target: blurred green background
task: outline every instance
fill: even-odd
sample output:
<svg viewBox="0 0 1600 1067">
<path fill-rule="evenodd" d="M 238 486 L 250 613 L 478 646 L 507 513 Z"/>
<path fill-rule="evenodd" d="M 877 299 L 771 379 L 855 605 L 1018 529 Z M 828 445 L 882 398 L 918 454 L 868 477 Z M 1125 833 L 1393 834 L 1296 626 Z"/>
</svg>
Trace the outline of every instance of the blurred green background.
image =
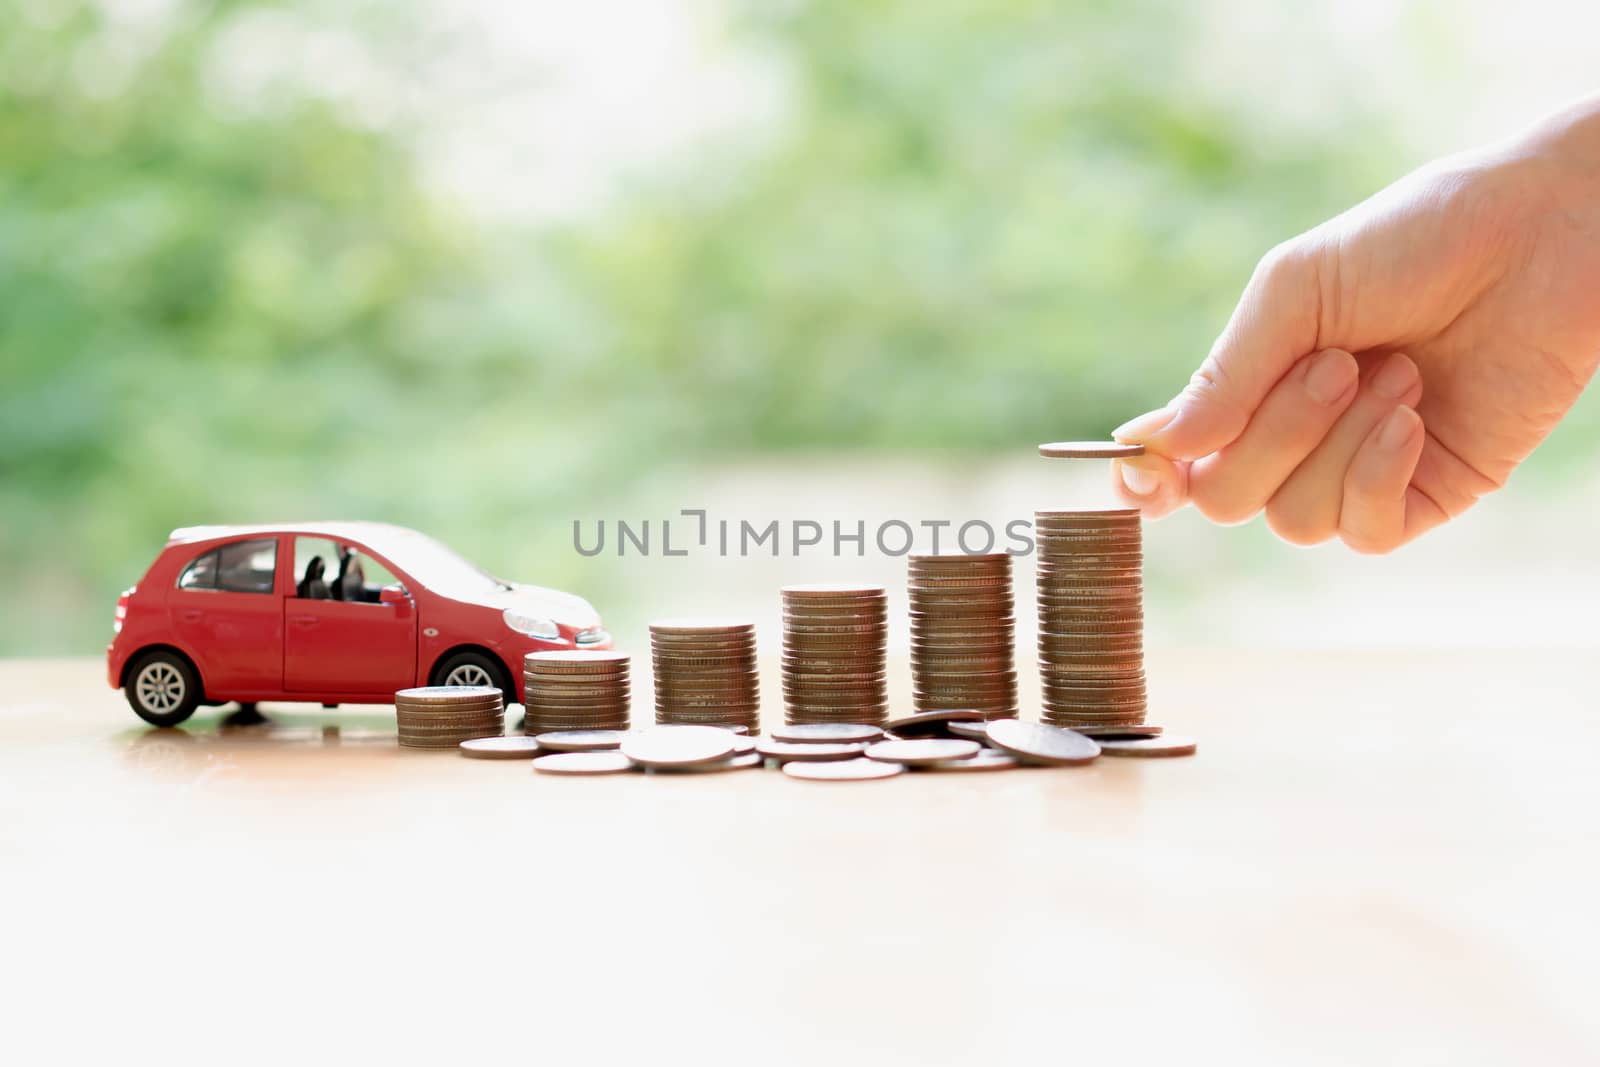
<svg viewBox="0 0 1600 1067">
<path fill-rule="evenodd" d="M 1496 29 L 1460 5 L 1413 3 L 1270 12 L 1272 5 L 1000 0 L 603 4 L 585 17 L 544 5 L 156 0 L 0 0 L 0 653 L 94 651 L 108 638 L 115 593 L 138 578 L 174 526 L 201 522 L 344 517 L 383 518 L 429 531 L 500 574 L 575 589 L 627 612 L 648 594 L 571 551 L 570 522 L 718 463 L 795 455 L 916 456 L 930 464 L 1028 455 L 1038 440 L 1095 436 L 1172 395 L 1207 348 L 1257 258 L 1272 245 L 1355 202 L 1462 137 L 1510 128 L 1471 109 L 1517 75 L 1483 58 Z M 1553 441 L 1552 463 L 1593 456 L 1593 433 Z M 1255 530 L 1241 565 L 1271 554 Z M 1543 99 L 1542 83 L 1523 67 L 1528 97 Z"/>
</svg>

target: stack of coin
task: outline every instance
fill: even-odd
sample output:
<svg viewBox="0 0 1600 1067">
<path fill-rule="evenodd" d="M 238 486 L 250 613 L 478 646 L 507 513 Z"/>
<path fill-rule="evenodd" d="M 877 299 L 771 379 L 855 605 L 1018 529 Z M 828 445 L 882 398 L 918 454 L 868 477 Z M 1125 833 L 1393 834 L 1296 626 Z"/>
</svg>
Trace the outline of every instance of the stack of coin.
<svg viewBox="0 0 1600 1067">
<path fill-rule="evenodd" d="M 503 693 L 497 688 L 477 686 L 434 686 L 400 690 L 395 695 L 398 738 L 401 747 L 457 749 L 461 742 L 476 738 L 500 736 L 504 729 Z"/>
<path fill-rule="evenodd" d="M 887 595 L 884 587 L 823 584 L 783 587 L 784 620 L 782 673 L 787 723 L 841 722 L 880 725 L 887 719 L 886 665 L 887 621 Z"/>
<path fill-rule="evenodd" d="M 912 642 L 911 646 L 915 704 L 918 709 L 973 709 L 987 718 L 1016 716 L 1018 704 L 1014 658 L 1014 616 L 1010 556 L 1001 554 L 910 556 L 908 586 Z"/>
<path fill-rule="evenodd" d="M 609 651 L 552 651 L 531 653 L 524 658 L 524 690 L 525 732 L 533 735 L 560 730 L 627 730 L 629 726 L 630 691 L 630 657 L 624 653 Z"/>
<path fill-rule="evenodd" d="M 656 721 L 660 724 L 713 725 L 739 724 L 755 734 L 759 724 L 759 691 L 754 622 L 742 620 L 670 619 L 650 623 L 656 704 Z"/>
<path fill-rule="evenodd" d="M 1143 666 L 1142 531 L 1138 509 L 1037 511 L 1039 654 L 1045 722 L 1062 726 L 1142 723 L 1146 712 L 1146 684 Z"/>
</svg>

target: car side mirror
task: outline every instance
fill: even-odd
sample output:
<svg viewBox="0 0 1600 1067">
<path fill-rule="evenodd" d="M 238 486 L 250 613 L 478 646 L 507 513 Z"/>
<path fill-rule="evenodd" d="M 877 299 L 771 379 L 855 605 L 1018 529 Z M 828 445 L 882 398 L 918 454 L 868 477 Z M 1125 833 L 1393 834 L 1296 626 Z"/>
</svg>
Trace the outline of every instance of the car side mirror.
<svg viewBox="0 0 1600 1067">
<path fill-rule="evenodd" d="M 380 596 L 379 600 L 381 604 L 392 605 L 408 604 L 411 599 L 409 592 L 402 586 L 398 585 L 384 586 L 380 591 Z"/>
</svg>

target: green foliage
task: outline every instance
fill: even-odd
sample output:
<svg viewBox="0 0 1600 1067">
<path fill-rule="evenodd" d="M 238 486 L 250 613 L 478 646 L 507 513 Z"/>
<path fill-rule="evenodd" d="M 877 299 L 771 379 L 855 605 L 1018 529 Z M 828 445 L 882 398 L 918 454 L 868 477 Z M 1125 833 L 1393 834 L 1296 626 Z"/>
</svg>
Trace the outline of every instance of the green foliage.
<svg viewBox="0 0 1600 1067">
<path fill-rule="evenodd" d="M 256 110 L 229 105 L 207 76 L 226 34 L 260 9 L 291 10 L 313 21 L 333 4 L 189 0 L 109 90 L 97 74 L 120 32 L 93 2 L 0 3 L 0 581 L 13 596 L 0 626 L 0 651 L 83 650 L 105 636 L 116 589 L 133 581 L 174 525 L 301 517 L 380 517 L 427 528 L 494 569 L 560 584 L 583 574 L 566 544 L 566 521 L 596 492 L 616 493 L 670 441 L 675 458 L 786 448 L 1015 449 L 1048 437 L 1095 436 L 1171 394 L 1210 341 L 1255 259 L 1270 245 L 1376 187 L 1393 169 L 1378 124 L 1355 114 L 1340 138 L 1270 128 L 1244 103 L 1210 92 L 1182 3 L 829 0 L 738 7 L 734 39 L 773 62 L 787 90 L 782 116 L 748 144 L 709 146 L 640 183 L 606 219 L 536 232 L 493 230 L 450 211 L 423 183 L 403 133 L 370 129 L 312 93 L 278 95 Z M 424 42 L 405 39 L 403 6 L 379 9 L 365 61 L 401 79 Z"/>
</svg>

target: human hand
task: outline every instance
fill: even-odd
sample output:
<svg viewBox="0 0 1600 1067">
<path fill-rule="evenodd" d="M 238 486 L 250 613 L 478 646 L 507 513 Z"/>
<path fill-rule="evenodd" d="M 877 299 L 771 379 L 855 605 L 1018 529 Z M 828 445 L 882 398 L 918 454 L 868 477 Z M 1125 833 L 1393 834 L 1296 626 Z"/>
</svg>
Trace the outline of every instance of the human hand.
<svg viewBox="0 0 1600 1067">
<path fill-rule="evenodd" d="M 1185 390 L 1166 407 L 1136 418 L 1114 432 L 1119 440 L 1146 444 L 1146 455 L 1114 464 L 1113 480 L 1125 500 L 1157 518 L 1189 501 L 1215 522 L 1242 523 L 1264 508 L 1270 529 L 1292 544 L 1315 544 L 1337 536 L 1358 552 L 1387 552 L 1459 514 L 1507 479 L 1574 404 L 1600 359 L 1600 96 L 1559 114 L 1516 141 L 1428 166 L 1331 221 L 1274 249 L 1258 266 L 1225 330 Z"/>
</svg>

